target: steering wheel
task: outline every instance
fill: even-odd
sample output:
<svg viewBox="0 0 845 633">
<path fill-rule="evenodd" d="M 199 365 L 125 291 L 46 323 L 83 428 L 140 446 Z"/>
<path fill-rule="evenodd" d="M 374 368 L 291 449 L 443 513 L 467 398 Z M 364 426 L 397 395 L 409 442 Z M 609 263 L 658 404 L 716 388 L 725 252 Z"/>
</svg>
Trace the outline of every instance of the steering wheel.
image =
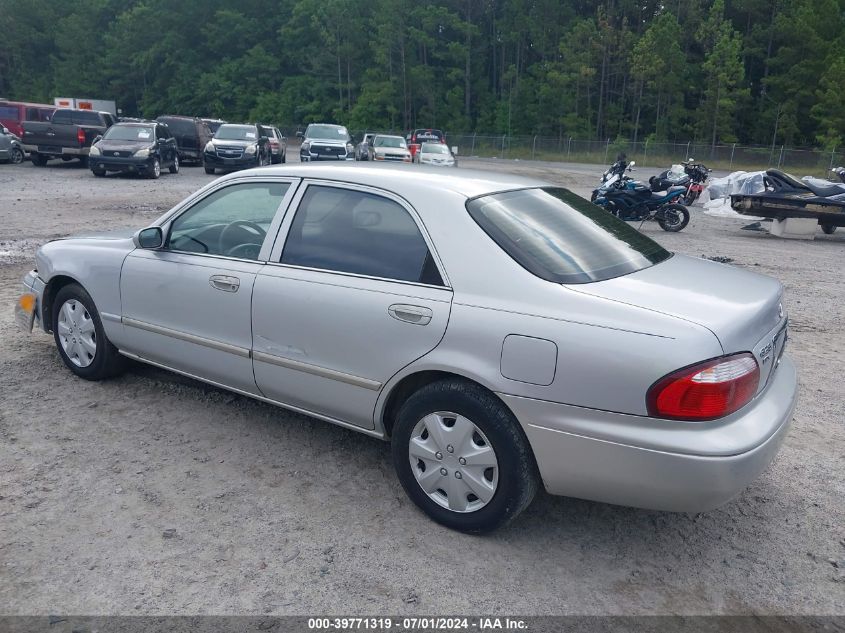
<svg viewBox="0 0 845 633">
<path fill-rule="evenodd" d="M 267 232 L 259 225 L 253 222 L 245 220 L 238 220 L 230 223 L 224 227 L 219 236 L 218 241 L 218 249 L 222 254 L 234 257 L 243 256 L 248 252 L 245 247 L 252 247 L 255 251 L 256 258 Z M 247 240 L 254 237 L 255 241 L 237 244 L 237 245 L 226 250 L 227 239 L 234 231 L 238 231 L 247 236 Z"/>
</svg>

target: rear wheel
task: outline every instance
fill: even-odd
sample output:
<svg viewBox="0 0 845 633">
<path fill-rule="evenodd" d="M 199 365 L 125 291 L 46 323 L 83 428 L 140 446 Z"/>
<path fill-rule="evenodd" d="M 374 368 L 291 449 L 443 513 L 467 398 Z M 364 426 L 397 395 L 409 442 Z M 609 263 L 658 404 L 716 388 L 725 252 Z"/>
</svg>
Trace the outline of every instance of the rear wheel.
<svg viewBox="0 0 845 633">
<path fill-rule="evenodd" d="M 828 235 L 833 234 L 836 230 L 837 226 L 830 224 L 822 224 L 821 227 L 823 232 Z"/>
<path fill-rule="evenodd" d="M 82 287 L 74 283 L 60 289 L 53 302 L 52 325 L 54 337 L 60 356 L 67 367 L 76 375 L 87 380 L 99 380 L 119 374 L 125 368 L 125 360 L 107 338 L 98 312 L 92 299 Z"/>
<path fill-rule="evenodd" d="M 687 226 L 690 218 L 689 212 L 686 207 L 680 204 L 673 203 L 663 207 L 661 213 L 662 217 L 658 219 L 658 223 L 662 229 L 668 232 L 678 232 Z"/>
<path fill-rule="evenodd" d="M 20 148 L 14 147 L 11 152 L 10 157 L 10 162 L 13 164 L 19 164 L 23 162 L 24 158 L 24 153 Z"/>
<path fill-rule="evenodd" d="M 169 168 L 169 172 L 172 174 L 177 174 L 179 171 L 180 166 L 179 162 L 179 158 L 177 154 L 176 156 L 174 156 L 173 162 Z"/>
<path fill-rule="evenodd" d="M 432 519 L 452 529 L 472 533 L 488 532 L 509 523 L 530 504 L 538 487 L 538 476 L 532 452 L 517 420 L 496 397 L 476 384 L 454 378 L 427 385 L 412 395 L 402 406 L 398 414 L 392 438 L 393 462 L 400 481 L 411 500 Z"/>
<path fill-rule="evenodd" d="M 31 161 L 35 166 L 42 167 L 46 166 L 48 159 L 44 156 L 36 152 L 32 152 L 30 156 Z"/>
</svg>

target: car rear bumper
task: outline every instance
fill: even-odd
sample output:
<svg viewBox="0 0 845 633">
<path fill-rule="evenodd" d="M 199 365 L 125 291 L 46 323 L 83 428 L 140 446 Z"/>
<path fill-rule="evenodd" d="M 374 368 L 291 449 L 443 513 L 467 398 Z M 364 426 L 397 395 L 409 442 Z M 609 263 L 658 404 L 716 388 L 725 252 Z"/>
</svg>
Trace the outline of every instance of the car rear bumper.
<svg viewBox="0 0 845 633">
<path fill-rule="evenodd" d="M 796 403 L 797 376 L 794 364 L 784 355 L 769 385 L 748 405 L 727 419 L 711 422 L 678 422 L 603 412 L 508 395 L 500 395 L 521 423 L 533 450 L 546 489 L 549 493 L 622 505 L 669 511 L 692 512 L 706 511 L 722 505 L 737 495 L 760 475 L 774 459 L 789 428 Z"/>
<path fill-rule="evenodd" d="M 22 146 L 27 153 L 35 153 L 53 156 L 66 156 L 77 157 L 88 156 L 90 152 L 90 147 L 67 147 L 36 145 L 30 145 L 26 144 Z"/>
</svg>

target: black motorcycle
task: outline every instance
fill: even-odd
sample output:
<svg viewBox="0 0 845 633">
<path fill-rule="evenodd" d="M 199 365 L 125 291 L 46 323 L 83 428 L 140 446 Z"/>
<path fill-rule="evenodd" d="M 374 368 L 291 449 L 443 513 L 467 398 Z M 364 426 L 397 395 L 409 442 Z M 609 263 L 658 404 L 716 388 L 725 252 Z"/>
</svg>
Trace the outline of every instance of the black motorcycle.
<svg viewBox="0 0 845 633">
<path fill-rule="evenodd" d="M 648 220 L 655 220 L 664 231 L 678 232 L 687 226 L 690 218 L 689 211 L 680 203 L 686 190 L 684 186 L 672 186 L 663 191 L 655 192 L 648 186 L 625 175 L 617 173 L 613 175 L 597 189 L 593 193 L 592 201 L 624 221 L 637 221 L 641 223 Z"/>
<path fill-rule="evenodd" d="M 683 165 L 684 174 L 667 170 L 651 178 L 649 182 L 653 191 L 661 191 L 673 186 L 681 186 L 685 187 L 684 204 L 688 206 L 693 204 L 700 196 L 703 191 L 711 170 L 701 163 L 696 163 L 691 157 Z"/>
</svg>

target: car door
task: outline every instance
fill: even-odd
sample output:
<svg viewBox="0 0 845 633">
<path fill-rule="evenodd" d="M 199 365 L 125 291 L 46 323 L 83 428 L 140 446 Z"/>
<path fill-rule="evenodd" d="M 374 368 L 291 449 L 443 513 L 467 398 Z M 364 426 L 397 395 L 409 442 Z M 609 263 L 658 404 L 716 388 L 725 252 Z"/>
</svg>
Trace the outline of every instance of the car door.
<svg viewBox="0 0 845 633">
<path fill-rule="evenodd" d="M 224 183 L 188 205 L 163 226 L 166 237 L 164 247 L 157 249 L 136 249 L 124 261 L 120 281 L 125 350 L 142 358 L 188 374 L 251 393 L 257 393 L 250 355 L 252 340 L 250 313 L 254 281 L 268 254 L 296 180 L 280 178 L 245 178 Z"/>
<path fill-rule="evenodd" d="M 169 135 L 166 127 L 161 124 L 156 124 L 155 127 L 156 140 L 158 145 L 162 163 L 162 169 L 173 163 L 173 149 L 169 141 Z"/>
<path fill-rule="evenodd" d="M 397 197 L 379 190 L 315 181 L 300 191 L 287 217 L 267 265 L 258 272 L 253 293 L 253 362 L 256 381 L 264 396 L 316 414 L 371 429 L 376 400 L 383 385 L 403 367 L 432 350 L 444 336 L 453 294 L 416 213 Z"/>
</svg>

